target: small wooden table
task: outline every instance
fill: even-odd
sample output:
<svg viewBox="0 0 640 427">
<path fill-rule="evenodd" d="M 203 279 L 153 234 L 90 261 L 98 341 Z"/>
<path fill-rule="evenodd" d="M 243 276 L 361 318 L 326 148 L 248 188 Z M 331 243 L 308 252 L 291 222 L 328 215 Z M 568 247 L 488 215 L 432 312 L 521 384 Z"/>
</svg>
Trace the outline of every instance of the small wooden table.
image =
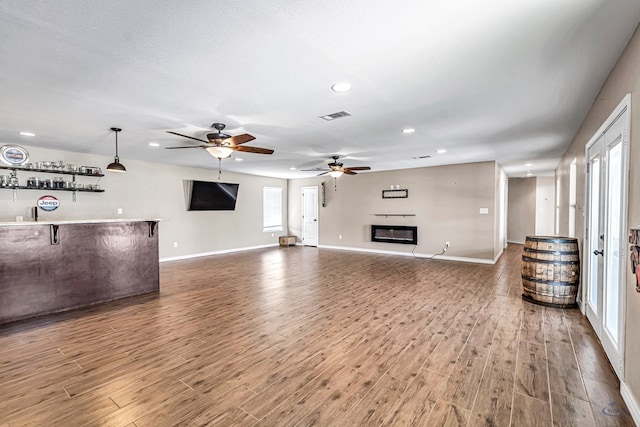
<svg viewBox="0 0 640 427">
<path fill-rule="evenodd" d="M 296 236 L 292 236 L 286 235 L 288 236 L 280 236 L 279 239 L 279 245 L 282 246 L 291 246 L 296 244 Z"/>
</svg>

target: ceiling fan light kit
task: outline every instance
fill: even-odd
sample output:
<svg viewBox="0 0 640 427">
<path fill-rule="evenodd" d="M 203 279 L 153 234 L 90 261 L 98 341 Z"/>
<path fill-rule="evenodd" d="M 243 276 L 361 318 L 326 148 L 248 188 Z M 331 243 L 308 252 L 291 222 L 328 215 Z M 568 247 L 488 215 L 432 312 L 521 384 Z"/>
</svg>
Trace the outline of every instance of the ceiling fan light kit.
<svg viewBox="0 0 640 427">
<path fill-rule="evenodd" d="M 232 148 L 221 146 L 212 146 L 214 147 L 209 147 L 205 148 L 206 151 L 213 156 L 219 159 L 224 159 L 230 157 L 233 152 Z"/>
<path fill-rule="evenodd" d="M 200 145 L 183 146 L 175 147 L 166 147 L 167 149 L 200 148 L 205 150 L 210 154 L 220 160 L 230 157 L 234 151 L 261 154 L 272 154 L 275 150 L 258 147 L 246 146 L 242 145 L 256 138 L 249 134 L 244 134 L 233 136 L 226 134 L 222 132 L 226 125 L 221 123 L 214 123 L 210 126 L 217 131 L 206 135 L 207 140 L 201 139 L 171 131 L 167 131 L 167 133 L 197 141 L 201 143 Z"/>
<path fill-rule="evenodd" d="M 115 131 L 116 139 L 116 149 L 115 153 L 114 162 L 110 163 L 106 168 L 106 170 L 114 172 L 126 172 L 126 170 L 125 166 L 121 163 L 120 162 L 118 154 L 118 133 L 122 131 L 122 129 L 114 127 L 110 128 L 114 133 Z"/>
</svg>

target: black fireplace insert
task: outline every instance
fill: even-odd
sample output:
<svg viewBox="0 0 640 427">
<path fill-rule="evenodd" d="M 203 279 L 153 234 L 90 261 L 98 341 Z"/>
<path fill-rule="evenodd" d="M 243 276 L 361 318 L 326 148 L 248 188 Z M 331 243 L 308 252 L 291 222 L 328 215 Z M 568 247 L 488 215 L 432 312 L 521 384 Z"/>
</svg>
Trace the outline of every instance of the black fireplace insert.
<svg viewBox="0 0 640 427">
<path fill-rule="evenodd" d="M 371 241 L 376 242 L 410 244 L 417 245 L 417 227 L 415 226 L 377 225 L 371 225 Z"/>
</svg>

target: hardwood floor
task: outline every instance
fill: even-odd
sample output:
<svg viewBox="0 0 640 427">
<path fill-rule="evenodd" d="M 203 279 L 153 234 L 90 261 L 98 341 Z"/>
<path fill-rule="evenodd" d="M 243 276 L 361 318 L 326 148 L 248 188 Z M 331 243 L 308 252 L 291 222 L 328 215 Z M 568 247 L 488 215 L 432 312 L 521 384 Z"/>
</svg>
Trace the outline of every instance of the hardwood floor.
<svg viewBox="0 0 640 427">
<path fill-rule="evenodd" d="M 0 426 L 172 426 L 176 425 L 317 426 L 632 426 L 632 421 L 618 391 L 620 387 L 587 320 L 576 310 L 551 309 L 521 301 L 520 246 L 512 244 L 495 266 L 478 265 L 301 247 L 275 248 L 161 264 L 161 294 L 133 298 L 86 309 L 0 327 Z"/>
</svg>

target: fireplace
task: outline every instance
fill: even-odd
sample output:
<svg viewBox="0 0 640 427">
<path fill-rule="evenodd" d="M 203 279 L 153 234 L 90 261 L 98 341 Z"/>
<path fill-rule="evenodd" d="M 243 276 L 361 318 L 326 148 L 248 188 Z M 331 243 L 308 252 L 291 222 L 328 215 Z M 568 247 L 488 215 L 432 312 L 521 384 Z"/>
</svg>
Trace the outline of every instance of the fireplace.
<svg viewBox="0 0 640 427">
<path fill-rule="evenodd" d="M 376 242 L 396 243 L 417 245 L 417 226 L 405 226 L 383 225 L 371 225 L 371 241 Z"/>
</svg>

